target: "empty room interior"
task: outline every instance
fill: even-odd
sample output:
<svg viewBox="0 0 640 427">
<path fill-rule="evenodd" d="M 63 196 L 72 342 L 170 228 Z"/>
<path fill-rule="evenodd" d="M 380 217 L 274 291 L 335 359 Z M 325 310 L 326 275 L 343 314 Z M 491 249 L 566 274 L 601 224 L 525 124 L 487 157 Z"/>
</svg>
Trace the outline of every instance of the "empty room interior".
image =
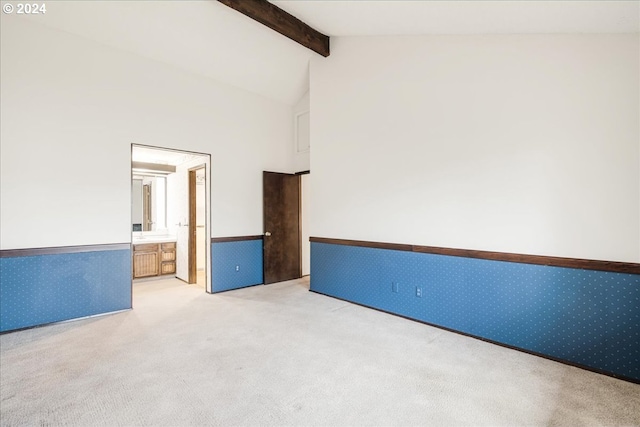
<svg viewBox="0 0 640 427">
<path fill-rule="evenodd" d="M 135 0 L 2 2 L 0 81 L 0 425 L 219 425 L 640 426 L 640 1 L 447 1 Z"/>
</svg>

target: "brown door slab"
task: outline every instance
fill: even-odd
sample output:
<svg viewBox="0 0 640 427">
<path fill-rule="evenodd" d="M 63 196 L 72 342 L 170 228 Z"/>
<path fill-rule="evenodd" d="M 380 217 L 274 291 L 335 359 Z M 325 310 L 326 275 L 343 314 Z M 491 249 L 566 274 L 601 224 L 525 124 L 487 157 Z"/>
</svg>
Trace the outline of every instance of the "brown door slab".
<svg viewBox="0 0 640 427">
<path fill-rule="evenodd" d="M 264 283 L 268 284 L 297 278 L 301 277 L 300 230 L 300 177 L 296 175 L 270 172 L 263 172 L 263 181 L 264 251 Z"/>
</svg>

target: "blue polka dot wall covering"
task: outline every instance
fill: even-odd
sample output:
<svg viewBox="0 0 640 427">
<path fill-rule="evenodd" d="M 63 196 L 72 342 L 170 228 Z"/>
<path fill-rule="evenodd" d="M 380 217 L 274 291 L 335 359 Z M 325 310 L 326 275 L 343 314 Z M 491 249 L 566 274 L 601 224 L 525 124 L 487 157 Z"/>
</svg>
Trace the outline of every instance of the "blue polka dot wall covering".
<svg viewBox="0 0 640 427">
<path fill-rule="evenodd" d="M 354 246 L 313 242 L 311 260 L 311 290 L 477 337 L 635 381 L 640 380 L 640 275 L 549 266 Z"/>
<path fill-rule="evenodd" d="M 76 253 L 64 253 L 29 256 L 6 257 L 0 258 L 0 331 L 2 332 L 55 322 L 131 308 L 131 250 L 92 251 Z"/>
<path fill-rule="evenodd" d="M 211 247 L 212 267 L 212 293 L 231 290 L 263 283 L 263 250 L 262 246 L 263 242 L 260 238 L 255 240 L 235 241 L 212 243 Z"/>
</svg>

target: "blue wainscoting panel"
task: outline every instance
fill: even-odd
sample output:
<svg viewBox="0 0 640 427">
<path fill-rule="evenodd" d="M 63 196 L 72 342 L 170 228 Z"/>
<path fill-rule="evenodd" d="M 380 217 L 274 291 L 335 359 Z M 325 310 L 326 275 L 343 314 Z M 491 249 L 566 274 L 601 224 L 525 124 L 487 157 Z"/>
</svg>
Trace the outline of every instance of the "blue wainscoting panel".
<svg viewBox="0 0 640 427">
<path fill-rule="evenodd" d="M 242 241 L 218 242 L 211 243 L 212 271 L 212 292 L 215 293 L 264 283 L 263 282 L 263 253 L 262 240 L 246 240 Z"/>
<path fill-rule="evenodd" d="M 311 246 L 311 290 L 522 349 L 633 380 L 640 380 L 640 275 L 527 264 L 313 242 Z M 418 287 L 422 296 L 417 296 Z"/>
<path fill-rule="evenodd" d="M 0 258 L 0 332 L 2 332 L 131 308 L 131 250 L 113 250 Z"/>
</svg>

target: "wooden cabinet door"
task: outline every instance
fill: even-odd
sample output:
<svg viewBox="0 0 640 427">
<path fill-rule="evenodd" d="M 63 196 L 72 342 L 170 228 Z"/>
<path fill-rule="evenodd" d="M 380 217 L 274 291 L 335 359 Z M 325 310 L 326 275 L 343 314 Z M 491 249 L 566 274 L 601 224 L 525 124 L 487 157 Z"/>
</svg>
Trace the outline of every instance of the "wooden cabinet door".
<svg viewBox="0 0 640 427">
<path fill-rule="evenodd" d="M 170 274 L 176 274 L 176 242 L 171 242 L 169 243 L 163 243 L 160 245 L 161 249 L 161 260 L 160 273 L 161 275 Z"/>
<path fill-rule="evenodd" d="M 161 273 L 162 275 L 167 274 L 175 274 L 176 268 L 175 262 L 163 262 L 161 265 Z"/>
<path fill-rule="evenodd" d="M 158 251 L 154 252 L 134 252 L 134 278 L 145 277 L 150 276 L 154 276 L 158 275 L 158 268 L 159 264 L 158 259 Z"/>
<path fill-rule="evenodd" d="M 162 260 L 163 262 L 168 261 L 175 261 L 176 257 L 174 256 L 176 255 L 175 250 L 167 251 L 164 250 L 160 253 L 162 253 Z"/>
</svg>

